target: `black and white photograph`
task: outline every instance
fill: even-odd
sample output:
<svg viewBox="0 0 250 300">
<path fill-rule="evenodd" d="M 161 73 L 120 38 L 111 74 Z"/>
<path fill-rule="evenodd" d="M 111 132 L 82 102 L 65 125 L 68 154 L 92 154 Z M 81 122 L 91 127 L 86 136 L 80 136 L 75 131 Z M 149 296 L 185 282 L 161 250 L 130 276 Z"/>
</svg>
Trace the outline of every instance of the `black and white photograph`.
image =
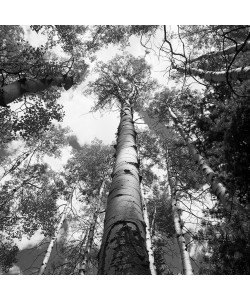
<svg viewBox="0 0 250 300">
<path fill-rule="evenodd" d="M 83 291 L 89 277 L 97 283 L 93 289 L 98 289 L 99 278 L 121 278 L 131 278 L 147 291 L 150 280 L 145 275 L 171 275 L 154 277 L 167 289 L 172 279 L 181 282 L 187 278 L 194 278 L 184 290 L 194 288 L 197 278 L 225 278 L 210 275 L 250 275 L 250 25 L 148 25 L 108 25 L 104 25 L 0 25 L 0 265 L 0 278 L 17 278 L 12 275 L 30 275 L 23 278 L 36 278 L 46 288 L 46 282 L 42 278 L 55 278 L 58 285 L 65 285 L 59 278 L 77 279 Z M 134 277 L 120 276 L 104 277 L 99 275 L 144 275 Z M 180 295 L 185 298 L 184 292 L 176 285 Z M 80 278 L 60 275 L 85 275 Z M 186 277 L 174 275 L 195 275 Z"/>
</svg>

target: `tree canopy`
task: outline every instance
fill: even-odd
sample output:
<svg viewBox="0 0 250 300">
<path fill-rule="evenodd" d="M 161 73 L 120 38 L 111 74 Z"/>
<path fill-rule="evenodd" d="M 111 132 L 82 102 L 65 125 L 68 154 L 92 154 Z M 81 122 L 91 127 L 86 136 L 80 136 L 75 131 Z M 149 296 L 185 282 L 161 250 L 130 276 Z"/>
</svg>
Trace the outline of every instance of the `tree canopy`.
<svg viewBox="0 0 250 300">
<path fill-rule="evenodd" d="M 250 131 L 249 83 L 250 79 L 250 25 L 213 25 L 177 26 L 174 31 L 166 26 L 148 25 L 76 25 L 33 25 L 29 27 L 0 25 L 0 122 L 1 126 L 0 143 L 0 271 L 6 275 L 13 266 L 25 264 L 26 251 L 30 250 L 28 244 L 23 248 L 21 241 L 26 238 L 32 242 L 37 234 L 41 240 L 32 249 L 34 257 L 31 267 L 21 266 L 22 274 L 38 274 L 46 248 L 51 240 L 55 239 L 55 246 L 51 252 L 45 274 L 98 274 L 105 250 L 118 249 L 114 257 L 105 258 L 114 269 L 113 261 L 121 269 L 131 268 L 124 252 L 132 250 L 134 261 L 155 261 L 156 274 L 187 274 L 186 266 L 190 267 L 189 274 L 249 274 L 250 224 Z M 90 114 L 99 119 L 99 113 L 110 118 L 109 123 L 114 127 L 120 115 L 120 124 L 115 137 L 106 144 L 101 140 L 106 137 L 109 124 L 97 129 L 94 122 L 87 126 L 80 126 L 80 134 L 73 131 L 74 123 Z M 131 219 L 140 231 L 129 229 L 120 213 L 129 201 L 136 207 L 131 213 Z M 122 227 L 115 233 L 110 234 L 106 227 L 118 218 Z M 27 34 L 27 28 L 41 40 L 40 46 L 33 46 L 32 41 Z M 62 212 L 67 202 L 69 206 L 65 219 L 60 223 Z M 91 108 L 86 114 L 80 110 L 91 103 Z M 75 109 L 79 115 L 70 115 L 68 107 Z M 157 69 L 158 64 L 165 74 L 161 77 Z M 102 129 L 102 136 L 96 139 L 96 132 Z M 91 134 L 92 142 L 87 141 L 87 133 Z M 132 220 L 136 213 L 140 214 L 137 221 Z M 115 208 L 110 209 L 110 202 L 117 204 Z M 128 183 L 130 190 L 125 192 Z M 146 239 L 152 243 L 146 244 Z"/>
</svg>

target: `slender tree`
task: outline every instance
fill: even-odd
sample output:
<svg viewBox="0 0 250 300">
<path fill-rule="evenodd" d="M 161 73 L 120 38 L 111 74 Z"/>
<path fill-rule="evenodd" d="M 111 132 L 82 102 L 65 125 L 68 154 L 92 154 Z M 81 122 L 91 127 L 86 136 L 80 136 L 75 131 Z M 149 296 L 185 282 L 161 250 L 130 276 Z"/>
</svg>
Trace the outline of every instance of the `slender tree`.
<svg viewBox="0 0 250 300">
<path fill-rule="evenodd" d="M 153 249 L 151 237 L 151 230 L 148 213 L 147 209 L 147 205 L 144 197 L 142 187 L 141 189 L 141 195 L 143 206 L 143 213 L 144 219 L 146 226 L 146 244 L 149 258 L 150 270 L 152 275 L 157 275 L 154 259 Z"/>
<path fill-rule="evenodd" d="M 66 203 L 62 214 L 59 222 L 56 229 L 54 234 L 50 241 L 49 245 L 47 249 L 46 253 L 39 271 L 38 275 L 43 275 L 48 263 L 53 248 L 56 241 L 58 237 L 58 235 L 67 215 L 70 203 L 70 199 L 68 199 L 67 203 Z M 72 191 L 72 195 L 71 198 L 73 196 L 73 192 Z"/>
<path fill-rule="evenodd" d="M 177 200 L 177 194 L 176 192 L 171 177 L 170 179 L 168 168 L 170 164 L 168 162 L 168 166 L 166 166 L 165 170 L 166 174 L 167 196 L 170 200 L 171 198 L 171 203 L 173 214 L 173 218 L 175 230 L 181 256 L 182 263 L 183 269 L 183 274 L 186 275 L 193 275 L 193 272 L 189 254 L 187 248 L 186 240 L 185 239 L 181 224 L 182 224 L 181 218 L 179 212 L 179 208 Z"/>
<path fill-rule="evenodd" d="M 143 217 L 142 204 L 140 190 L 139 162 L 138 160 L 136 142 L 136 134 L 133 119 L 133 108 L 139 100 L 146 96 L 155 83 L 149 81 L 150 69 L 142 58 L 136 59 L 129 55 L 120 57 L 116 57 L 107 64 L 100 64 L 97 68 L 100 77 L 94 82 L 90 83 L 90 88 L 89 92 L 94 92 L 98 97 L 97 108 L 103 107 L 108 104 L 112 105 L 115 100 L 120 110 L 120 123 L 118 128 L 115 160 L 109 196 L 108 196 L 102 244 L 99 256 L 99 274 L 122 274 L 126 275 L 133 274 L 150 274 L 147 250 L 146 249 L 146 238 L 145 225 Z"/>
<path fill-rule="evenodd" d="M 79 275 L 86 275 L 86 270 L 88 262 L 89 257 L 88 256 L 93 244 L 94 234 L 98 216 L 99 216 L 101 205 L 101 201 L 103 196 L 105 184 L 105 179 L 104 179 L 100 188 L 99 195 L 97 198 L 95 211 L 94 212 L 89 228 L 87 239 L 86 243 L 84 247 L 84 251 L 81 264 L 80 263 L 79 271 Z"/>
<path fill-rule="evenodd" d="M 176 116 L 171 109 L 172 108 L 169 108 L 169 112 L 180 134 L 185 141 L 189 150 L 190 154 L 203 172 L 205 174 L 206 178 L 211 185 L 212 190 L 217 197 L 218 199 L 224 206 L 226 208 L 230 211 L 232 208 L 232 206 L 236 206 L 241 212 L 245 210 L 241 207 L 238 203 L 236 203 L 230 195 L 227 189 L 226 188 L 220 180 L 218 176 L 209 166 L 205 161 L 204 159 L 199 153 L 195 146 L 190 142 L 188 138 L 185 134 Z"/>
</svg>

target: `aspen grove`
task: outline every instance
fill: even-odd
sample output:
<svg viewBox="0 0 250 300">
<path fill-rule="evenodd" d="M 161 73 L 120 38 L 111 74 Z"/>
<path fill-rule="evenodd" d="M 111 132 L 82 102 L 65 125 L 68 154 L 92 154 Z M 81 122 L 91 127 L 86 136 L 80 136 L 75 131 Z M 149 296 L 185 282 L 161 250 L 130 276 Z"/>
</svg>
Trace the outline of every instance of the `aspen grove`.
<svg viewBox="0 0 250 300">
<path fill-rule="evenodd" d="M 0 216 L 0 274 L 65 275 L 250 275 L 250 88 L 250 25 L 182 25 L 178 26 L 142 25 L 0 25 Z"/>
</svg>

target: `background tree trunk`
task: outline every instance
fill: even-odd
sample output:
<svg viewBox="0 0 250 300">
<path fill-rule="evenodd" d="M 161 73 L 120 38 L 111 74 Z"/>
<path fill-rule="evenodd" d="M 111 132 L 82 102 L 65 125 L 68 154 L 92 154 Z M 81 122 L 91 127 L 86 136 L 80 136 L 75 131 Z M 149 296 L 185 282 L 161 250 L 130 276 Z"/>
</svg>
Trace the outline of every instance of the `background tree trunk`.
<svg viewBox="0 0 250 300">
<path fill-rule="evenodd" d="M 48 247 L 43 261 L 39 271 L 38 275 L 43 275 L 44 272 L 47 266 L 52 250 L 54 245 L 57 238 L 62 225 L 67 215 L 68 208 L 70 203 L 69 199 L 67 203 L 68 204 L 66 204 L 61 217 L 60 222 L 59 222 L 53 237 L 51 239 L 50 243 Z"/>
<path fill-rule="evenodd" d="M 101 201 L 104 189 L 105 183 L 104 179 L 103 181 L 99 192 L 98 202 L 97 200 L 97 206 L 93 215 L 93 217 L 90 226 L 87 240 L 84 251 L 83 259 L 81 265 L 79 269 L 79 275 L 86 275 L 86 268 L 88 263 L 89 257 L 88 257 L 93 243 L 95 227 L 96 225 L 97 219 L 99 215 L 101 203 Z"/>
<path fill-rule="evenodd" d="M 188 68 L 186 69 L 182 67 L 176 66 L 172 67 L 181 73 L 185 73 L 185 72 L 189 75 L 193 76 L 197 76 L 208 81 L 213 82 L 226 82 L 227 80 L 232 81 L 240 80 L 241 81 L 250 79 L 250 66 L 243 67 L 229 70 L 230 71 L 206 71 L 201 69 L 193 68 Z"/>
<path fill-rule="evenodd" d="M 41 79 L 31 79 L 23 78 L 12 83 L 8 85 L 3 86 L 0 90 L 0 106 L 6 107 L 7 105 L 25 94 L 33 93 L 37 93 L 49 88 L 49 87 L 53 86 L 57 86 L 59 87 L 63 86 L 65 90 L 66 90 L 70 89 L 73 84 L 73 77 L 64 76 L 62 75 L 63 76 L 59 76 L 52 78 L 53 77 L 48 77 Z"/>
<path fill-rule="evenodd" d="M 199 154 L 197 149 L 194 146 L 188 139 L 185 134 L 176 116 L 169 107 L 169 111 L 172 118 L 180 134 L 186 143 L 190 154 L 203 172 L 211 185 L 211 187 L 214 192 L 219 200 L 225 205 L 229 197 L 229 195 L 226 189 L 223 185 L 222 183 L 221 183 L 214 179 L 217 177 L 215 173 L 206 163 L 203 157 Z"/>
<path fill-rule="evenodd" d="M 143 213 L 144 219 L 146 226 L 146 243 L 149 259 L 149 263 L 150 267 L 151 275 L 157 275 L 154 259 L 153 249 L 151 237 L 150 231 L 151 233 L 149 219 L 148 215 L 147 206 L 147 205 L 143 195 L 143 190 L 141 187 L 141 195 L 143 206 Z"/>
<path fill-rule="evenodd" d="M 250 51 L 250 42 L 245 43 L 245 42 L 240 44 L 234 45 L 223 50 L 215 52 L 215 51 L 207 53 L 193 59 L 189 60 L 189 63 L 191 63 L 202 60 L 203 59 L 208 59 L 220 56 L 224 56 L 229 55 L 234 53 L 240 49 L 241 52 L 245 52 Z M 242 49 L 239 48 L 243 47 L 242 48 Z"/>
<path fill-rule="evenodd" d="M 168 195 L 171 200 L 172 209 L 173 213 L 174 224 L 175 228 L 177 241 L 178 243 L 181 256 L 183 270 L 183 274 L 186 275 L 193 275 L 193 272 L 189 254 L 187 248 L 187 246 L 185 238 L 183 233 L 181 223 L 182 225 L 181 219 L 179 213 L 179 209 L 178 204 L 176 200 L 176 195 L 173 194 L 173 188 L 171 180 L 168 176 L 168 169 L 167 171 L 167 175 Z"/>
</svg>

